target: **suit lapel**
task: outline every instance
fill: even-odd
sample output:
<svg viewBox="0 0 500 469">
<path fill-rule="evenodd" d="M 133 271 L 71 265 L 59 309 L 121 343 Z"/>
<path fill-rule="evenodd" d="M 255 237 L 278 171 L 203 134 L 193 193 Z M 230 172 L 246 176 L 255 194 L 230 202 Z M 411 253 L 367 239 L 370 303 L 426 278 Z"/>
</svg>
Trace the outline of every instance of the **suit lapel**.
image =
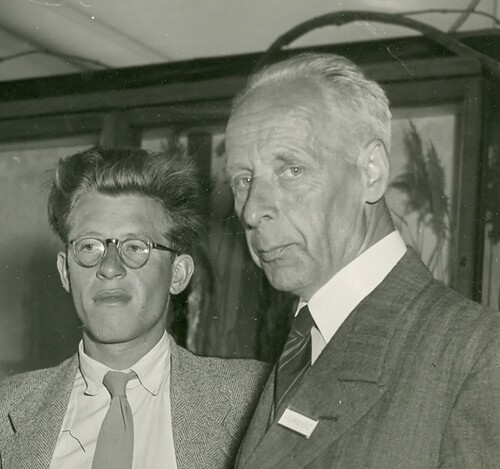
<svg viewBox="0 0 500 469">
<path fill-rule="evenodd" d="M 174 341 L 170 338 L 171 356 L 171 385 L 170 389 L 172 416 L 173 437 L 177 463 L 179 469 L 202 467 L 212 467 L 213 461 L 225 461 L 231 449 L 232 436 L 226 425 L 225 419 L 231 408 L 229 397 L 221 390 L 219 385 L 207 371 L 203 363 L 204 359 L 193 355 L 177 346 Z"/>
<path fill-rule="evenodd" d="M 366 360 L 360 368 L 352 361 L 339 361 L 339 357 L 348 357 L 347 351 L 357 347 L 358 341 L 355 335 L 348 334 L 348 338 L 339 338 L 331 342 L 305 376 L 297 390 L 288 403 L 287 407 L 319 422 L 309 440 L 277 423 L 284 410 L 280 410 L 273 423 L 248 462 L 248 467 L 270 468 L 275 466 L 291 468 L 303 468 L 323 449 L 339 438 L 375 404 L 385 391 L 385 387 L 377 382 L 381 370 L 377 363 L 386 343 L 382 340 L 372 344 L 373 355 L 366 354 Z"/>
<path fill-rule="evenodd" d="M 410 250 L 380 285 L 355 309 L 337 332 L 315 363 L 303 378 L 287 405 L 291 409 L 317 421 L 318 425 L 309 439 L 277 424 L 284 409 L 280 409 L 274 422 L 248 459 L 239 467 L 257 467 L 261 468 L 282 467 L 289 469 L 306 467 L 321 452 L 336 441 L 367 413 L 383 395 L 389 387 L 390 379 L 395 370 L 388 364 L 393 362 L 388 353 L 392 338 L 406 310 L 425 284 L 431 280 L 430 275 Z"/>
<path fill-rule="evenodd" d="M 262 393 L 256 409 L 253 415 L 243 440 L 241 444 L 236 463 L 236 467 L 242 467 L 255 450 L 264 436 L 267 430 L 273 404 L 275 373 L 276 369 L 273 368 Z"/>
<path fill-rule="evenodd" d="M 68 404 L 78 365 L 76 356 L 64 362 L 56 370 L 49 370 L 52 374 L 48 381 L 41 374 L 39 384 L 34 386 L 17 404 L 9 413 L 11 434 L 2 451 L 2 464 L 4 469 L 15 468 L 49 468 L 55 446 Z"/>
</svg>

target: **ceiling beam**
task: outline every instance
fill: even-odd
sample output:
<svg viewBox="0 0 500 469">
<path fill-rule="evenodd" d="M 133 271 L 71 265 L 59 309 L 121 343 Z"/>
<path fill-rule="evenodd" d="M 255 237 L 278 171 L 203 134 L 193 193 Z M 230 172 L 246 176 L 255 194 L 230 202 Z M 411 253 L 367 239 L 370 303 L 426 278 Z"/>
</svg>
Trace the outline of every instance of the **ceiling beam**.
<svg viewBox="0 0 500 469">
<path fill-rule="evenodd" d="M 72 56 L 99 62 L 113 68 L 134 65 L 138 63 L 160 63 L 169 61 L 169 57 L 138 41 L 126 32 L 118 30 L 70 4 L 62 3 L 58 6 L 44 6 L 39 3 L 30 2 L 12 1 L 0 3 L 0 27 L 44 50 L 67 56 Z"/>
</svg>

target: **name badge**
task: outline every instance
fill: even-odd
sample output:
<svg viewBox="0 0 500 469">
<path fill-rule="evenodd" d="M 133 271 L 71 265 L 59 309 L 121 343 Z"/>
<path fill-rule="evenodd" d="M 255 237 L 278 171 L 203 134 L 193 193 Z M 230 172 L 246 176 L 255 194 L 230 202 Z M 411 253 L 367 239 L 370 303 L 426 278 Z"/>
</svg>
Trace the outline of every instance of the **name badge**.
<svg viewBox="0 0 500 469">
<path fill-rule="evenodd" d="M 307 439 L 311 436 L 318 423 L 318 421 L 301 414 L 288 408 L 287 408 L 279 420 L 278 424 L 295 432 L 303 436 Z"/>
</svg>

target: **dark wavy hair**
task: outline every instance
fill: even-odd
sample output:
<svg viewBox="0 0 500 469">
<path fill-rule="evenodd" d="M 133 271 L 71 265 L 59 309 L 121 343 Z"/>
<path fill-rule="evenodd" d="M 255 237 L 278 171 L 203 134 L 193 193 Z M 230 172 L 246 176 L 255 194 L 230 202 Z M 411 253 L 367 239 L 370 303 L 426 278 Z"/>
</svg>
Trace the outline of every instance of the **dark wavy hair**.
<svg viewBox="0 0 500 469">
<path fill-rule="evenodd" d="M 110 196 L 131 195 L 147 197 L 159 203 L 163 209 L 168 223 L 168 232 L 163 234 L 175 248 L 185 253 L 190 253 L 198 242 L 206 226 L 204 215 L 205 200 L 199 174 L 192 161 L 180 147 L 168 152 L 154 153 L 139 149 L 108 149 L 94 147 L 59 160 L 53 178 L 48 203 L 48 213 L 50 226 L 63 242 L 67 244 L 73 208 L 76 202 L 82 194 L 93 192 Z"/>
</svg>

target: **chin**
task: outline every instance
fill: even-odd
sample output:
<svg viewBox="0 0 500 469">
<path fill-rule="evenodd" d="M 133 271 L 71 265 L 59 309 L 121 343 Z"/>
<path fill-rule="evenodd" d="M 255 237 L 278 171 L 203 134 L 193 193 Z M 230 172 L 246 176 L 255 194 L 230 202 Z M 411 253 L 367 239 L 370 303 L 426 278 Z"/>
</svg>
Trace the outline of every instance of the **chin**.
<svg viewBox="0 0 500 469">
<path fill-rule="evenodd" d="M 126 328 L 122 328 L 114 324 L 100 324 L 95 327 L 86 327 L 86 333 L 93 342 L 105 344 L 116 344 L 128 342 L 136 338 L 137 334 L 135 331 L 131 331 L 130 327 Z"/>
<path fill-rule="evenodd" d="M 265 271 L 266 276 L 271 285 L 278 291 L 288 292 L 298 296 L 300 296 L 300 292 L 307 288 L 309 284 L 305 278 L 297 278 L 297 272 L 299 269 L 290 268 L 286 269 L 281 269 L 270 271 Z"/>
</svg>

